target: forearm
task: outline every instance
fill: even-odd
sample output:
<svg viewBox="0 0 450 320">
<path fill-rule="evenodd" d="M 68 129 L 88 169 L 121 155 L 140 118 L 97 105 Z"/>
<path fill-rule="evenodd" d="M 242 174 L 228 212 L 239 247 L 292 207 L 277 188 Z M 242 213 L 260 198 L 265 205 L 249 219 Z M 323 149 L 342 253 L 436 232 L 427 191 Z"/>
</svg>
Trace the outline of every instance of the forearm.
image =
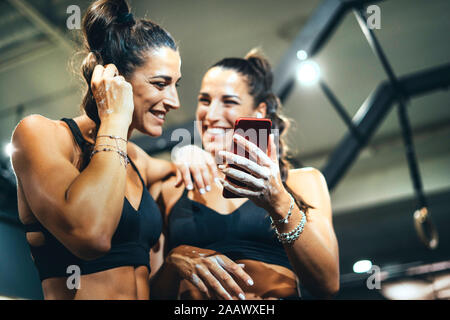
<svg viewBox="0 0 450 320">
<path fill-rule="evenodd" d="M 85 228 L 87 223 L 96 232 L 112 235 L 119 221 L 124 197 L 126 181 L 126 169 L 123 164 L 123 160 L 117 152 L 98 152 L 92 158 L 88 166 L 79 174 L 66 191 L 65 203 L 67 212 L 70 216 L 68 220 L 71 221 L 74 228 Z M 102 122 L 97 136 L 110 135 L 118 136 L 126 140 L 127 136 L 127 126 L 121 122 L 116 120 Z M 98 149 L 102 149 L 104 144 L 108 144 L 116 147 L 116 142 L 111 139 L 98 137 L 96 144 Z M 122 151 L 126 152 L 126 143 L 120 139 L 117 144 Z"/>
<path fill-rule="evenodd" d="M 310 214 L 299 238 L 290 244 L 284 244 L 285 249 L 289 259 L 301 283 L 313 294 L 318 297 L 329 297 L 335 294 L 339 287 L 339 267 L 336 240 L 332 231 L 328 233 L 323 231 L 329 229 L 328 222 L 320 216 L 314 216 Z M 277 228 L 280 233 L 290 232 L 298 226 L 302 218 L 299 208 L 295 205 L 287 224 L 277 224 Z M 271 215 L 274 220 L 286 216 L 289 209 L 289 198 L 281 203 L 279 207 L 271 211 Z M 318 214 L 317 210 L 314 214 Z"/>
</svg>

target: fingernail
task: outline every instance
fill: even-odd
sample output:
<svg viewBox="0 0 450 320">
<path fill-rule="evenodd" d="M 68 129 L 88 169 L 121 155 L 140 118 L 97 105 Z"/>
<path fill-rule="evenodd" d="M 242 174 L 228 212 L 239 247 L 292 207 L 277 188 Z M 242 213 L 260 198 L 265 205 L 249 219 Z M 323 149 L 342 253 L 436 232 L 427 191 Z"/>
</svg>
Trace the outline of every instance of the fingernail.
<svg viewBox="0 0 450 320">
<path fill-rule="evenodd" d="M 207 187 L 206 185 L 206 190 L 207 192 L 211 191 L 211 187 L 208 185 Z"/>
<path fill-rule="evenodd" d="M 241 300 L 245 300 L 245 295 L 241 293 L 238 295 Z"/>
<path fill-rule="evenodd" d="M 222 165 L 218 165 L 218 168 L 221 170 L 225 169 L 227 167 L 225 165 L 221 164 Z"/>
<path fill-rule="evenodd" d="M 218 156 L 224 156 L 225 155 L 225 151 L 221 150 L 221 152 L 220 150 L 218 154 L 220 155 Z"/>
<path fill-rule="evenodd" d="M 246 282 L 251 286 L 255 285 L 254 284 L 254 283 L 252 279 L 250 279 Z"/>
<path fill-rule="evenodd" d="M 193 190 L 193 185 L 189 184 L 186 188 L 189 190 Z"/>
<path fill-rule="evenodd" d="M 202 188 L 199 190 L 200 194 L 204 194 L 205 193 L 205 189 L 203 188 Z"/>
<path fill-rule="evenodd" d="M 245 264 L 238 264 L 241 268 L 245 268 Z"/>
</svg>

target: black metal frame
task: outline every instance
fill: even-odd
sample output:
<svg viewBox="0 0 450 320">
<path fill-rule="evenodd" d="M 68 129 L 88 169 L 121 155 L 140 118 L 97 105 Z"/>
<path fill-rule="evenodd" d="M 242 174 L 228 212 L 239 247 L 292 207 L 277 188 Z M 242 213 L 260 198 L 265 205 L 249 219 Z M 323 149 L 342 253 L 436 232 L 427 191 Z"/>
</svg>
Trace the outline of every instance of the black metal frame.
<svg viewBox="0 0 450 320">
<path fill-rule="evenodd" d="M 369 96 L 359 109 L 353 121 L 362 139 L 362 143 L 350 133 L 346 134 L 345 136 L 331 154 L 322 170 L 330 189 L 333 189 L 346 172 L 357 157 L 359 153 L 366 145 L 372 135 L 395 103 L 397 98 L 397 93 L 395 89 L 389 81 L 383 81 Z M 424 94 L 435 90 L 448 88 L 450 85 L 450 64 L 419 72 L 404 76 L 397 80 L 404 93 L 410 98 Z"/>
</svg>

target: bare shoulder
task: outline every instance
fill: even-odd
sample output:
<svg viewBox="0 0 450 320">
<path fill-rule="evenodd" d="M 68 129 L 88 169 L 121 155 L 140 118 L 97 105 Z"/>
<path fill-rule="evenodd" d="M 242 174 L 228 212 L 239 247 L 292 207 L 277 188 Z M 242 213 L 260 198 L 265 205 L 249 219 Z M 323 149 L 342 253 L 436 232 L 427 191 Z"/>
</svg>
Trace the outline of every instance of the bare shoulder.
<svg viewBox="0 0 450 320">
<path fill-rule="evenodd" d="M 325 177 L 323 175 L 318 169 L 311 167 L 304 167 L 306 168 L 293 169 L 289 170 L 287 184 L 292 190 L 300 196 L 309 204 L 316 208 L 321 208 L 325 207 L 331 210 L 330 199 L 329 192 Z"/>
<path fill-rule="evenodd" d="M 23 155 L 28 152 L 32 152 L 35 148 L 41 148 L 45 147 L 47 149 L 51 148 L 54 153 L 62 153 L 65 155 L 69 156 L 73 150 L 71 141 L 73 140 L 67 127 L 59 121 L 49 119 L 43 116 L 37 114 L 33 114 L 26 117 L 19 122 L 12 134 L 12 143 L 16 151 L 22 151 L 20 152 L 14 152 L 15 155 Z M 13 160 L 18 157 L 13 157 Z"/>
<path fill-rule="evenodd" d="M 127 149 L 128 157 L 132 160 L 139 170 L 140 171 L 145 171 L 148 162 L 151 161 L 151 157 L 141 148 L 133 142 L 129 141 L 128 144 Z"/>
<path fill-rule="evenodd" d="M 19 139 L 25 135 L 32 135 L 37 138 L 39 135 L 36 133 L 48 134 L 52 129 L 55 125 L 54 121 L 43 116 L 37 114 L 33 114 L 28 116 L 21 120 L 13 131 L 12 137 Z"/>
<path fill-rule="evenodd" d="M 299 182 L 302 180 L 306 182 L 313 182 L 326 185 L 326 181 L 321 171 L 315 168 L 311 167 L 306 167 L 302 168 L 294 169 L 289 170 L 288 175 L 288 181 L 293 179 L 292 183 Z"/>
</svg>

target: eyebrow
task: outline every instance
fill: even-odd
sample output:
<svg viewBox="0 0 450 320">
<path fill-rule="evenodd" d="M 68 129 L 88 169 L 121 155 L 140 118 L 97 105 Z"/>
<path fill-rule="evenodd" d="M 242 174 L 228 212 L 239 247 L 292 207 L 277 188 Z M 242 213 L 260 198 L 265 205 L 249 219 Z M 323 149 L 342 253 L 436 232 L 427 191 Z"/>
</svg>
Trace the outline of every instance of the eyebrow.
<svg viewBox="0 0 450 320">
<path fill-rule="evenodd" d="M 148 79 L 163 78 L 165 80 L 170 82 L 171 80 L 172 82 L 172 77 L 163 75 L 159 75 L 151 77 Z"/>
<path fill-rule="evenodd" d="M 240 101 L 241 100 L 239 96 L 235 95 L 224 95 L 223 98 L 235 98 L 239 100 Z"/>
<path fill-rule="evenodd" d="M 161 78 L 168 82 L 171 82 L 172 81 L 172 77 L 164 75 L 156 75 L 158 76 L 154 76 L 148 79 L 150 79 Z M 182 78 L 180 77 L 177 81 L 177 83 L 181 81 Z"/>
<path fill-rule="evenodd" d="M 239 101 L 241 100 L 239 96 L 235 95 L 224 95 L 223 98 L 235 98 L 239 100 Z M 209 94 L 204 92 L 200 92 L 199 95 L 200 96 L 209 96 Z"/>
</svg>

